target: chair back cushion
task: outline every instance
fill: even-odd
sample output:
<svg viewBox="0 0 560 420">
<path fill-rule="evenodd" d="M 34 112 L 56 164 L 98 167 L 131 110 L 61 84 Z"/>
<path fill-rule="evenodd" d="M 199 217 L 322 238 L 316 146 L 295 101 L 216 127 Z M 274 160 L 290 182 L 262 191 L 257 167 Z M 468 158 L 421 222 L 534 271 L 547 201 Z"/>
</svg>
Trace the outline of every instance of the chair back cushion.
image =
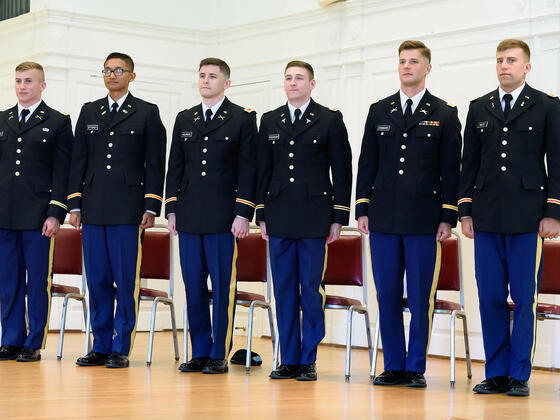
<svg viewBox="0 0 560 420">
<path fill-rule="evenodd" d="M 440 275 L 437 290 L 443 290 L 460 291 L 459 255 L 458 240 L 454 237 L 443 240 L 442 249 L 441 264 Z"/>
<path fill-rule="evenodd" d="M 334 285 L 363 286 L 362 267 L 362 243 L 361 236 L 357 235 L 341 235 L 338 240 L 328 245 L 328 251 L 327 268 L 324 277 L 324 284 Z"/>
<path fill-rule="evenodd" d="M 543 246 L 543 265 L 541 285 L 539 291 L 546 294 L 560 294 L 560 241 L 555 241 L 545 240 Z"/>
<path fill-rule="evenodd" d="M 144 234 L 142 246 L 141 278 L 158 279 L 170 279 L 170 232 L 153 231 L 147 230 Z"/>
<path fill-rule="evenodd" d="M 54 258 L 53 267 L 53 274 L 57 274 L 82 275 L 82 250 L 81 233 L 73 228 L 61 228 L 55 236 Z"/>
<path fill-rule="evenodd" d="M 250 282 L 267 282 L 266 242 L 262 238 L 260 233 L 250 233 L 247 237 L 238 240 L 237 276 L 237 281 Z"/>
</svg>

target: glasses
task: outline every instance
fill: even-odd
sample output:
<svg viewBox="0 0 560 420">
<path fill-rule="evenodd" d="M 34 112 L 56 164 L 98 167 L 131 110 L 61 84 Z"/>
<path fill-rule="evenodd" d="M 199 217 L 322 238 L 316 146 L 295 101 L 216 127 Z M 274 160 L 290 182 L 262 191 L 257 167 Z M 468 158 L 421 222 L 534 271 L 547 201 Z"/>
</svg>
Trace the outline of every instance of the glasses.
<svg viewBox="0 0 560 420">
<path fill-rule="evenodd" d="M 102 70 L 101 71 L 105 78 L 106 77 L 110 77 L 112 73 L 113 74 L 118 77 L 123 75 L 124 72 L 132 73 L 132 71 L 118 67 L 114 69 L 107 68 Z"/>
</svg>

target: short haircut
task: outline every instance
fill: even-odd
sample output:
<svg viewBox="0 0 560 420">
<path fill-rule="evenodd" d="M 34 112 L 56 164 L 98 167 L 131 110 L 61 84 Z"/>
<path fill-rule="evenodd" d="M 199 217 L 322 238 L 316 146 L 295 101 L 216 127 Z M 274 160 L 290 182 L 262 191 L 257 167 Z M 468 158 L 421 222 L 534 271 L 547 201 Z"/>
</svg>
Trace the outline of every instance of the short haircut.
<svg viewBox="0 0 560 420">
<path fill-rule="evenodd" d="M 310 80 L 314 80 L 314 71 L 312 66 L 308 63 L 303 61 L 296 60 L 289 62 L 286 66 L 285 71 L 292 67 L 300 67 L 304 68 L 308 71 L 310 76 Z"/>
<path fill-rule="evenodd" d="M 109 54 L 105 60 L 104 64 L 105 64 L 111 59 L 120 59 L 124 61 L 128 67 L 130 67 L 128 70 L 132 71 L 133 73 L 134 69 L 134 63 L 132 59 L 129 55 L 122 53 L 117 52 L 113 52 Z"/>
<path fill-rule="evenodd" d="M 509 49 L 518 48 L 522 49 L 523 53 L 526 55 L 527 61 L 530 61 L 530 49 L 528 45 L 524 41 L 517 39 L 505 39 L 499 43 L 497 47 L 496 52 L 501 52 Z"/>
<path fill-rule="evenodd" d="M 226 62 L 225 61 L 218 58 L 210 57 L 209 57 L 202 60 L 201 61 L 199 65 L 199 71 L 203 66 L 212 65 L 218 66 L 220 71 L 225 77 L 227 79 L 231 78 L 230 77 L 230 68 Z"/>
<path fill-rule="evenodd" d="M 422 56 L 423 56 L 427 59 L 430 64 L 431 60 L 431 51 L 423 42 L 416 40 L 404 40 L 400 45 L 398 50 L 399 56 L 403 50 L 419 50 Z"/>
<path fill-rule="evenodd" d="M 34 62 L 29 61 L 27 62 L 23 62 L 18 65 L 15 69 L 16 72 L 22 72 L 35 69 L 36 70 L 38 70 L 41 74 L 42 78 L 41 82 L 45 80 L 44 70 L 41 64 Z"/>
</svg>

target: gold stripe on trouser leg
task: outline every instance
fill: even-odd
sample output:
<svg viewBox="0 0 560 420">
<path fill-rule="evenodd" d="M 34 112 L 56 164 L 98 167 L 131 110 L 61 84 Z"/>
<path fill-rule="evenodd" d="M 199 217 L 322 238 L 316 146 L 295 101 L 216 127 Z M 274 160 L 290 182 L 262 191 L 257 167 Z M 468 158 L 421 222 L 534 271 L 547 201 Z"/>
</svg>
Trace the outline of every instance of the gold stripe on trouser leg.
<svg viewBox="0 0 560 420">
<path fill-rule="evenodd" d="M 536 341 L 536 333 L 537 313 L 537 309 L 538 301 L 537 303 L 538 295 L 538 275 L 541 262 L 543 241 L 540 235 L 537 232 L 537 240 L 536 253 L 535 268 L 534 285 L 535 283 L 534 292 L 533 315 L 534 318 L 532 343 L 531 354 L 531 365 L 533 361 Z"/>
<path fill-rule="evenodd" d="M 428 314 L 429 320 L 428 337 L 426 350 L 426 354 L 428 354 L 429 346 L 430 346 L 431 334 L 433 319 L 433 315 L 435 307 L 435 295 L 437 288 L 439 277 L 441 265 L 441 257 L 442 243 L 436 240 L 436 256 L 433 276 L 432 285 L 429 298 L 430 305 L 429 307 Z"/>
<path fill-rule="evenodd" d="M 321 277 L 321 281 L 319 285 L 319 289 L 318 290 L 322 297 L 322 305 L 323 311 L 324 311 L 326 299 L 326 293 L 325 288 L 323 282 L 324 276 L 327 268 L 328 254 L 328 243 L 329 242 L 325 241 L 325 247 L 324 264 L 322 273 Z M 326 318 L 325 321 L 326 323 Z"/>
<path fill-rule="evenodd" d="M 47 294 L 48 304 L 47 315 L 45 323 L 44 332 L 41 349 L 45 348 L 48 331 L 49 322 L 50 318 L 51 302 L 52 275 L 54 259 L 54 251 L 55 237 L 52 237 L 50 240 L 49 254 L 48 261 L 47 287 Z"/>
<path fill-rule="evenodd" d="M 229 352 L 230 352 L 232 336 L 233 328 L 233 317 L 235 305 L 236 287 L 237 274 L 236 265 L 238 253 L 237 239 L 233 237 L 234 243 L 234 250 L 232 260 L 231 275 L 230 279 L 229 292 L 228 319 L 228 325 L 225 342 L 225 359 L 229 358 Z"/>
<path fill-rule="evenodd" d="M 135 304 L 135 322 L 133 330 L 131 333 L 130 342 L 130 347 L 128 357 L 131 355 L 135 338 L 136 331 L 138 318 L 139 304 L 140 280 L 140 273 L 142 257 L 142 244 L 141 237 L 143 230 L 140 226 L 139 228 L 138 239 L 137 263 L 136 268 L 134 293 L 133 293 Z"/>
</svg>

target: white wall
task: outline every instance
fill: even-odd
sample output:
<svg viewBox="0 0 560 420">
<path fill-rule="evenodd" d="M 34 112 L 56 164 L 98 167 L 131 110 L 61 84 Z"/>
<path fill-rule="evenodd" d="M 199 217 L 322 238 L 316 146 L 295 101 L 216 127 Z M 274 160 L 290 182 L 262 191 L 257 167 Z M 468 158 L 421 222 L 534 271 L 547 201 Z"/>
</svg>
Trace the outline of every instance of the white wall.
<svg viewBox="0 0 560 420">
<path fill-rule="evenodd" d="M 350 0 L 322 9 L 316 0 L 291 0 L 279 1 L 247 0 L 202 2 L 161 0 L 154 8 L 154 1 L 138 0 L 79 2 L 67 0 L 31 0 L 31 13 L 0 23 L 3 56 L 0 60 L 0 107 L 5 108 L 15 103 L 13 92 L 13 69 L 20 61 L 33 59 L 46 65 L 48 87 L 44 97 L 50 105 L 70 113 L 75 123 L 82 103 L 105 94 L 99 73 L 104 57 L 113 50 L 127 52 L 135 58 L 137 78 L 131 89 L 134 94 L 158 104 L 169 134 L 177 111 L 198 103 L 196 71 L 199 60 L 207 56 L 219 56 L 231 64 L 233 85 L 227 96 L 242 105 L 255 108 L 260 114 L 283 103 L 282 74 L 286 62 L 297 58 L 307 60 L 315 67 L 317 83 L 314 98 L 319 102 L 342 110 L 348 128 L 356 168 L 363 127 L 370 102 L 398 91 L 397 48 L 403 39 L 421 39 L 431 48 L 433 69 L 428 78 L 428 90 L 457 105 L 463 125 L 470 100 L 495 88 L 494 50 L 502 38 L 515 37 L 524 39 L 531 46 L 533 68 L 527 81 L 534 87 L 549 92 L 559 93 L 560 71 L 560 0 L 491 0 Z M 472 357 L 483 360 L 477 293 L 474 277 L 472 241 L 464 239 L 463 246 L 465 293 Z M 539 323 L 535 365 L 560 367 L 558 328 L 553 322 Z M 449 322 L 436 317 L 430 353 L 448 354 Z M 326 342 L 342 343 L 346 334 L 344 314 L 328 314 Z M 178 263 L 175 269 L 178 315 L 184 299 Z M 365 344 L 362 319 L 356 318 L 354 336 L 361 345 Z M 79 307 L 75 306 L 68 324 L 80 326 Z M 376 313 L 375 294 L 370 286 L 369 299 L 373 323 Z M 257 332 L 267 332 L 266 321 L 260 317 Z M 160 326 L 168 327 L 167 315 L 162 313 Z M 458 355 L 463 355 L 462 340 L 457 339 Z M 245 314 L 239 310 L 237 325 L 241 325 Z M 560 303 L 560 299 L 548 298 L 552 302 Z M 58 321 L 54 310 L 53 325 Z"/>
</svg>

